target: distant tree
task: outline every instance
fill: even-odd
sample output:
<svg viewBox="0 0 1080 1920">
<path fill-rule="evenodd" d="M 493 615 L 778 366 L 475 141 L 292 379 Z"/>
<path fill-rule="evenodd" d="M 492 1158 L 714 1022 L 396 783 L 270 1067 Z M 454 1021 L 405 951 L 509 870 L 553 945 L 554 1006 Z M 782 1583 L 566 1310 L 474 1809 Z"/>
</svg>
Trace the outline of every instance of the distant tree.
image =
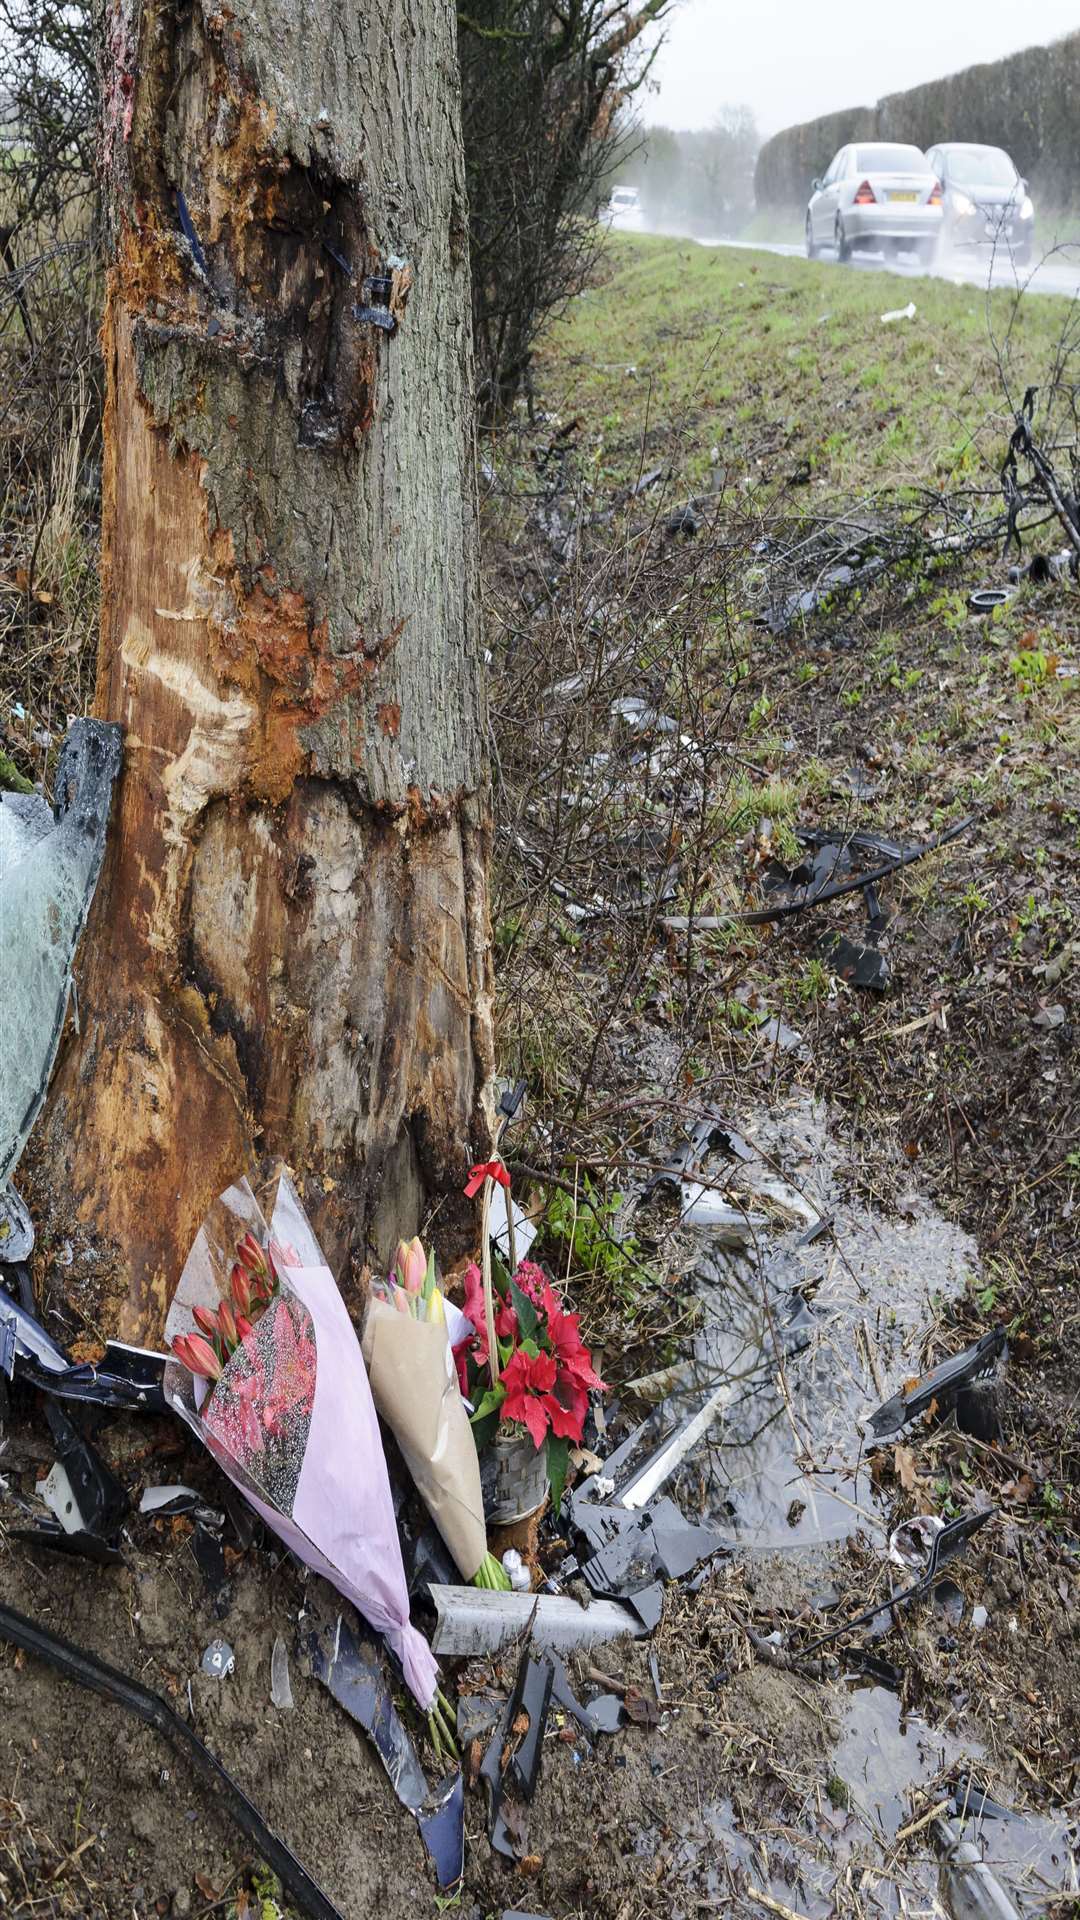
<svg viewBox="0 0 1080 1920">
<path fill-rule="evenodd" d="M 753 174 L 760 140 L 752 112 L 743 105 L 724 106 L 710 128 L 682 132 L 661 126 L 646 128 L 638 151 L 621 165 L 620 177 L 639 185 L 647 217 L 655 226 L 682 226 L 690 231 L 737 232 L 754 212 Z"/>
<path fill-rule="evenodd" d="M 511 406 L 526 374 L 536 333 L 546 316 L 585 285 L 600 235 L 594 218 L 603 183 L 611 173 L 623 137 L 618 112 L 643 84 L 660 42 L 646 31 L 661 22 L 678 0 L 475 0 L 458 14 L 464 134 L 470 210 L 473 321 L 478 394 L 482 414 L 491 420 Z"/>
</svg>

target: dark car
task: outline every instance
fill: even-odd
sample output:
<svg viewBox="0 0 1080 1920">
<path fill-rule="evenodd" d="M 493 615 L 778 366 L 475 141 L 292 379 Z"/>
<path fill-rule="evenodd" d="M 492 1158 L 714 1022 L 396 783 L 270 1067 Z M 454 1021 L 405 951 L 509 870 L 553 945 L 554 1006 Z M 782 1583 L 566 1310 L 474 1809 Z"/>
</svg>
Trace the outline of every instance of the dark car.
<svg viewBox="0 0 1080 1920">
<path fill-rule="evenodd" d="M 943 189 L 942 251 L 994 250 L 1021 265 L 1029 263 L 1034 251 L 1035 211 L 1025 182 L 1008 154 L 1000 148 L 972 143 L 946 142 L 929 148 L 927 158 Z"/>
</svg>

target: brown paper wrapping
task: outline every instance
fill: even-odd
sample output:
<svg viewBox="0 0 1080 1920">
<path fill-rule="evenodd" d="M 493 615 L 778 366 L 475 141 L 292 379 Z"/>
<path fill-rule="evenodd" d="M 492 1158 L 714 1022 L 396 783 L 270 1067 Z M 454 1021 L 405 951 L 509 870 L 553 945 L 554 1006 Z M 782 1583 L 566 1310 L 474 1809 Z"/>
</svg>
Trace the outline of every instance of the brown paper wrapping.
<svg viewBox="0 0 1080 1920">
<path fill-rule="evenodd" d="M 415 1320 L 375 1296 L 370 1301 L 361 1345 L 377 1410 L 394 1435 L 415 1484 L 465 1581 L 471 1581 L 486 1555 L 487 1543 L 477 1452 L 462 1399 L 445 1325 Z"/>
</svg>

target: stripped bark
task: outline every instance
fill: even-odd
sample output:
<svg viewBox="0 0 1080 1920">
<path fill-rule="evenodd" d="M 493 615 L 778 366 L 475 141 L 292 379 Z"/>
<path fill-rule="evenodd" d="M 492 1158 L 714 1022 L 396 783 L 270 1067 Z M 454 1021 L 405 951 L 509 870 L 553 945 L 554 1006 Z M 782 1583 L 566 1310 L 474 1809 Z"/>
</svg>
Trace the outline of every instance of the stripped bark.
<svg viewBox="0 0 1080 1920">
<path fill-rule="evenodd" d="M 258 1154 L 283 1153 L 298 1171 L 329 1257 L 344 1268 L 415 1228 L 428 1201 L 459 1188 L 470 1157 L 486 1145 L 491 1071 L 484 712 L 477 634 L 466 244 L 452 7 L 444 0 L 390 0 L 378 10 L 255 0 L 239 14 L 194 0 L 106 0 L 103 148 L 113 251 L 104 335 L 107 376 L 103 592 L 97 711 L 125 725 L 125 765 L 108 862 L 81 951 L 81 1031 L 62 1059 L 41 1131 L 36 1192 L 112 1253 L 98 1327 L 154 1340 L 186 1249 L 210 1200 Z M 367 275 L 392 271 L 393 334 L 365 319 Z"/>
</svg>

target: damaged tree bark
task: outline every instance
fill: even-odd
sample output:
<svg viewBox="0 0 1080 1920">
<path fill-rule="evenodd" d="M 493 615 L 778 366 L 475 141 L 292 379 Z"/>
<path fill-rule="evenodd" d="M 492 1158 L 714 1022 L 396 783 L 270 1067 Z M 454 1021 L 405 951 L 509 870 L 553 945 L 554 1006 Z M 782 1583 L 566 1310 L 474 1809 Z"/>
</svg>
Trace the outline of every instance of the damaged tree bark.
<svg viewBox="0 0 1080 1920">
<path fill-rule="evenodd" d="M 79 1036 L 70 1038 L 38 1137 L 37 1209 L 99 1256 L 98 1330 L 155 1341 L 189 1244 L 210 1201 L 259 1154 L 282 1153 L 297 1170 L 328 1256 L 342 1271 L 416 1226 L 427 1202 L 459 1185 L 488 1138 L 491 1050 L 482 684 L 477 638 L 466 239 L 452 7 L 447 0 L 390 0 L 378 9 L 257 0 L 238 13 L 197 0 L 106 0 L 103 154 L 113 253 L 104 334 L 107 380 L 101 641 L 96 712 L 125 726 L 125 763 L 107 863 L 81 953 Z M 368 316 L 389 303 L 393 332 Z"/>
</svg>

